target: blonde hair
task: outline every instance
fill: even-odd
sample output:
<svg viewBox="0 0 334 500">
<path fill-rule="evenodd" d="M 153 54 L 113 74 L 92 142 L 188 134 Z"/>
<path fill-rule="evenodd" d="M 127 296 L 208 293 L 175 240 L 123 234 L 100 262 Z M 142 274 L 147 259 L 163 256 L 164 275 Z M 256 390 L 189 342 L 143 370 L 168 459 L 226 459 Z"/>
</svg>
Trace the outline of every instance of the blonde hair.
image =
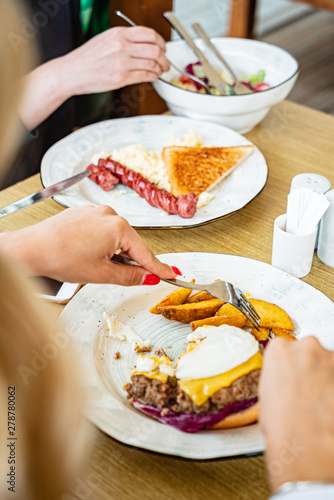
<svg viewBox="0 0 334 500">
<path fill-rule="evenodd" d="M 49 327 L 55 323 L 54 311 L 39 302 L 35 298 L 32 290 L 1 257 L 0 262 L 1 295 L 0 306 L 0 386 L 2 417 L 6 416 L 6 409 L 13 406 L 9 415 L 15 414 L 15 421 L 9 420 L 7 432 L 7 444 L 15 437 L 14 447 L 16 462 L 16 487 L 18 498 L 30 499 L 59 500 L 64 492 L 67 484 L 74 472 L 85 433 L 85 425 L 81 414 L 82 392 L 79 385 L 75 361 L 66 333 L 60 329 Z M 2 430 L 7 428 L 6 421 L 1 423 Z M 7 463 L 6 456 L 1 459 L 2 464 Z M 11 470 L 8 463 L 7 474 Z M 6 448 L 8 458 L 10 449 Z M 7 488 L 12 484 L 6 483 Z M 3 499 L 5 494 L 0 494 Z"/>
<path fill-rule="evenodd" d="M 55 322 L 54 314 L 35 298 L 31 288 L 2 256 L 0 258 L 0 426 L 4 433 L 0 451 L 1 475 L 5 480 L 0 485 L 0 498 L 14 498 L 10 488 L 13 484 L 16 492 L 15 498 L 27 500 L 60 500 L 77 461 L 78 452 L 82 445 L 85 428 L 81 411 L 82 405 L 82 393 L 78 380 L 78 374 L 66 334 L 54 328 Z M 17 115 L 17 102 L 19 98 L 21 82 L 33 57 L 24 43 L 18 52 L 12 49 L 8 37 L 9 33 L 20 33 L 19 15 L 17 11 L 18 0 L 1 0 L 0 5 L 0 158 L 0 169 L 4 168 L 14 150 L 19 130 Z"/>
<path fill-rule="evenodd" d="M 19 50 L 12 45 L 11 40 L 13 36 L 19 36 L 21 29 L 18 12 L 20 1 L 5 0 L 1 0 L 0 7 L 0 60 L 1 64 L 0 79 L 0 112 L 1 116 L 0 125 L 0 165 L 1 169 L 5 168 L 6 164 L 18 143 L 20 133 L 19 126 L 19 121 L 17 115 L 17 101 L 21 93 L 23 80 L 22 79 L 31 65 L 34 58 L 34 52 L 28 49 L 28 45 L 23 42 Z"/>
</svg>

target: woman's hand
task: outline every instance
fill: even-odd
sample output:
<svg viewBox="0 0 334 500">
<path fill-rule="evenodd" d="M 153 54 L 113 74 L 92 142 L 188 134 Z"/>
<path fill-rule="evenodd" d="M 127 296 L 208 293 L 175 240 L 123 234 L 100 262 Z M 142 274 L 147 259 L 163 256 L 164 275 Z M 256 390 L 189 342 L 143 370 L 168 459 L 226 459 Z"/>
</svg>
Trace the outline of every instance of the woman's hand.
<svg viewBox="0 0 334 500">
<path fill-rule="evenodd" d="M 267 448 L 266 455 L 267 466 L 271 483 L 274 490 L 287 481 L 309 480 L 334 482 L 334 353 L 324 349 L 314 337 L 307 337 L 298 342 L 290 342 L 284 339 L 274 339 L 266 349 L 260 384 L 260 422 L 265 435 Z"/>
<path fill-rule="evenodd" d="M 30 275 L 36 275 L 47 276 L 62 281 L 82 283 L 111 283 L 127 286 L 144 284 L 153 285 L 159 282 L 158 276 L 170 279 L 181 273 L 175 267 L 176 273 L 172 268 L 158 260 L 133 228 L 111 208 L 106 206 L 94 207 L 85 207 L 68 209 L 61 213 L 42 222 L 19 231 L 0 234 L 0 249 L 11 258 L 25 264 Z M 119 249 L 143 267 L 117 264 L 109 261 L 115 252 Z"/>
<path fill-rule="evenodd" d="M 165 71 L 169 70 L 169 64 L 165 56 L 165 43 L 162 37 L 152 29 L 140 26 L 127 28 L 121 27 L 112 28 L 96 36 L 78 48 L 66 55 L 52 60 L 35 69 L 25 78 L 25 90 L 20 109 L 20 118 L 28 130 L 33 130 L 70 97 L 76 95 L 102 92 L 117 89 L 127 85 L 143 82 L 151 82 L 155 80 Z"/>
<path fill-rule="evenodd" d="M 70 89 L 71 94 L 83 94 L 108 91 L 132 84 L 143 82 L 151 82 L 157 79 L 161 74 L 169 69 L 169 64 L 165 56 L 165 43 L 162 37 L 152 29 L 138 26 L 129 28 L 120 27 L 112 28 L 98 35 L 63 58 L 63 66 L 64 76 Z"/>
</svg>

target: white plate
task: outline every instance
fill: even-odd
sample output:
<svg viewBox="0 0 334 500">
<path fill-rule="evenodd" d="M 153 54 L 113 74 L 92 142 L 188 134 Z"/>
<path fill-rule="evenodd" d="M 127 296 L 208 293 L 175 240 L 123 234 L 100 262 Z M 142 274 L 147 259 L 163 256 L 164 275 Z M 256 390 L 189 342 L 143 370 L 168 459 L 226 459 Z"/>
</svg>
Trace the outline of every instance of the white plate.
<svg viewBox="0 0 334 500">
<path fill-rule="evenodd" d="M 116 313 L 119 321 L 130 326 L 144 338 L 151 337 L 153 346 L 162 348 L 175 359 L 184 348 L 187 334 L 191 331 L 189 325 L 169 321 L 159 315 L 149 314 L 148 309 L 175 288 L 171 285 L 162 283 L 156 286 L 127 288 L 111 285 L 86 285 L 65 308 L 61 316 L 65 329 L 74 341 L 84 362 L 82 373 L 89 391 L 90 399 L 87 408 L 87 416 L 105 433 L 126 444 L 158 452 L 195 459 L 205 459 L 258 453 L 264 451 L 264 441 L 257 424 L 237 429 L 204 431 L 194 434 L 184 433 L 140 413 L 128 404 L 123 389 L 124 384 L 129 381 L 136 357 L 128 343 L 107 339 L 103 330 L 103 312 Z M 193 276 L 199 282 L 212 282 L 217 277 L 232 282 L 245 292 L 249 292 L 254 297 L 275 303 L 287 311 L 295 324 L 297 336 L 316 335 L 325 347 L 334 350 L 334 305 L 331 300 L 315 288 L 268 264 L 247 258 L 230 255 L 198 253 L 161 254 L 160 259 L 169 264 L 179 267 L 189 281 Z M 122 357 L 115 362 L 112 355 L 118 350 Z"/>
<path fill-rule="evenodd" d="M 147 149 L 162 151 L 169 137 L 182 137 L 190 128 L 198 131 L 202 136 L 204 142 L 217 146 L 229 146 L 248 145 L 252 143 L 236 132 L 220 125 L 173 116 L 161 115 L 153 115 L 109 120 L 84 127 L 58 142 L 46 152 L 41 165 L 41 176 L 43 185 L 47 187 L 84 170 L 91 163 L 92 155 L 104 151 L 109 151 L 133 144 L 143 144 Z M 85 179 L 67 190 L 54 196 L 55 200 L 68 207 L 81 206 L 90 204 L 97 205 L 106 204 L 111 206 L 133 226 L 139 228 L 192 227 L 224 217 L 238 211 L 253 199 L 265 186 L 268 173 L 267 165 L 264 156 L 255 146 L 253 153 L 219 185 L 212 192 L 216 197 L 208 205 L 198 210 L 193 218 L 185 219 L 175 215 L 169 215 L 161 209 L 152 207 L 129 188 L 119 184 L 112 192 L 105 192 L 89 179 Z M 120 190 L 126 190 L 126 195 L 119 196 Z"/>
</svg>

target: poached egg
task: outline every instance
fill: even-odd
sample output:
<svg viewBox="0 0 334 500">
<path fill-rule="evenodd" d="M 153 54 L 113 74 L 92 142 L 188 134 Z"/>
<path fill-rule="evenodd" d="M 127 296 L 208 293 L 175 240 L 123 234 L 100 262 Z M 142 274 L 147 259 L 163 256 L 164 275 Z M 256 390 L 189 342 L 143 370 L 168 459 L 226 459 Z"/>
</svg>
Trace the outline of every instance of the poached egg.
<svg viewBox="0 0 334 500">
<path fill-rule="evenodd" d="M 255 337 L 246 331 L 236 327 L 226 325 L 222 325 L 218 327 L 201 327 L 196 330 L 198 337 L 205 337 L 196 347 L 179 358 L 176 371 L 176 377 L 183 380 L 192 379 L 199 379 L 211 377 L 227 372 L 247 361 L 259 351 L 259 345 Z"/>
</svg>

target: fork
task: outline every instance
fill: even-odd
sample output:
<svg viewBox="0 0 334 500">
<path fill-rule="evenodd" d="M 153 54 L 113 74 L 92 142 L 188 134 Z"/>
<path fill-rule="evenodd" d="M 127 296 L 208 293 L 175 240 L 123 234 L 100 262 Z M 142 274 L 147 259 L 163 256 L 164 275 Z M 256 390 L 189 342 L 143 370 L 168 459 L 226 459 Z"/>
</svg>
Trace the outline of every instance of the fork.
<svg viewBox="0 0 334 500">
<path fill-rule="evenodd" d="M 232 284 L 228 282 L 219 280 L 209 284 L 198 284 L 182 281 L 178 279 L 165 279 L 160 277 L 160 280 L 173 285 L 179 287 L 202 291 L 206 291 L 215 297 L 234 306 L 244 314 L 253 327 L 259 330 L 260 322 L 259 324 L 260 317 L 252 305 L 242 292 Z M 110 260 L 120 264 L 137 265 L 139 264 L 125 256 L 115 254 Z"/>
</svg>

